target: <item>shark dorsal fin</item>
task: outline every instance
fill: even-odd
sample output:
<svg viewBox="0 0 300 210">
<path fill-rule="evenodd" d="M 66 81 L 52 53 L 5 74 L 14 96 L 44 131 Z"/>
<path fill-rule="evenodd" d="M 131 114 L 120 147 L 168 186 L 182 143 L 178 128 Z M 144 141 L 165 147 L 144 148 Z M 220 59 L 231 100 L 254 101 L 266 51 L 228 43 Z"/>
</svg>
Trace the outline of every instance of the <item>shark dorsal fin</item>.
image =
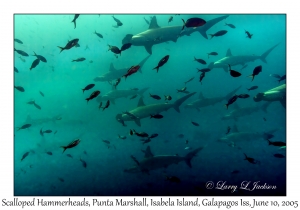
<svg viewBox="0 0 300 210">
<path fill-rule="evenodd" d="M 151 19 L 150 25 L 149 23 L 149 28 L 147 29 L 151 29 L 160 28 L 157 23 L 156 16 L 152 16 L 154 17 Z"/>
<path fill-rule="evenodd" d="M 200 92 L 198 98 L 202 100 L 205 99 L 205 98 L 202 93 L 203 92 Z"/>
<path fill-rule="evenodd" d="M 115 69 L 113 64 L 111 62 L 109 71 L 116 71 L 116 69 Z"/>
<path fill-rule="evenodd" d="M 144 158 L 150 158 L 154 156 L 151 151 L 150 146 L 147 146 L 146 150 L 142 152 L 144 152 L 145 153 Z"/>
<path fill-rule="evenodd" d="M 138 102 L 137 108 L 138 107 L 145 106 L 143 99 L 143 97 L 141 97 Z"/>
<path fill-rule="evenodd" d="M 226 55 L 226 57 L 231 57 L 232 55 L 231 51 L 232 50 L 228 49 Z"/>
<path fill-rule="evenodd" d="M 239 132 L 235 123 L 232 127 L 231 131 L 232 133 L 236 133 Z"/>
</svg>

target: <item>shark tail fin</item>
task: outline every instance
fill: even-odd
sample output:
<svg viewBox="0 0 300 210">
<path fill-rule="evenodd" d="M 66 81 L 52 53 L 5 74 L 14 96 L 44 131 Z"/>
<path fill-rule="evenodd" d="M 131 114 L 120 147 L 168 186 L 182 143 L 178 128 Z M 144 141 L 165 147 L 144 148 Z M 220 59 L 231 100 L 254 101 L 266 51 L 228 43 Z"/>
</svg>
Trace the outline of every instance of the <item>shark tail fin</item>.
<svg viewBox="0 0 300 210">
<path fill-rule="evenodd" d="M 267 63 L 266 58 L 273 49 L 279 45 L 279 43 L 277 44 L 268 50 L 260 56 L 260 59 L 265 63 Z"/>
<path fill-rule="evenodd" d="M 193 157 L 195 157 L 198 152 L 204 148 L 202 147 L 200 147 L 196 149 L 187 154 L 184 158 L 185 161 L 187 165 L 191 168 L 192 168 L 191 161 Z"/>
<path fill-rule="evenodd" d="M 196 92 L 192 93 L 191 93 L 187 95 L 182 97 L 182 98 L 179 99 L 174 102 L 173 107 L 179 114 L 180 112 L 179 106 L 183 103 L 183 102 L 196 93 Z"/>
</svg>

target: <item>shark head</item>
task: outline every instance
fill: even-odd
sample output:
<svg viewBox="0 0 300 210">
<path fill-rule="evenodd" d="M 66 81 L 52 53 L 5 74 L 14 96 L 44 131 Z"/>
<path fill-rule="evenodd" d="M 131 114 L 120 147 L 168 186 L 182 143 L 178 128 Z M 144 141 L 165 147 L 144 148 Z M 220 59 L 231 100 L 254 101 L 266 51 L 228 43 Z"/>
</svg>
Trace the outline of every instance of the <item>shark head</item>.
<svg viewBox="0 0 300 210">
<path fill-rule="evenodd" d="M 263 99 L 264 93 L 258 93 L 257 95 L 253 97 L 253 99 L 255 102 L 259 102 Z"/>
<path fill-rule="evenodd" d="M 134 35 L 131 40 L 131 43 L 136 46 L 144 46 L 147 41 L 148 41 L 146 35 L 145 37 L 142 33 L 140 34 Z"/>
</svg>

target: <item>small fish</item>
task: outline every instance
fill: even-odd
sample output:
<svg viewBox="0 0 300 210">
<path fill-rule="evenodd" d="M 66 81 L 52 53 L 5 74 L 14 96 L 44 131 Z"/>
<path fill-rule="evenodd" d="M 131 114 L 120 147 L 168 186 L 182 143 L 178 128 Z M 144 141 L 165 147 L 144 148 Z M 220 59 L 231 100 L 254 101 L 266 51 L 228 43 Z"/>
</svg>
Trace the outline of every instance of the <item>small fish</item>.
<svg viewBox="0 0 300 210">
<path fill-rule="evenodd" d="M 261 65 L 256 67 L 255 67 L 251 76 L 250 74 L 248 77 L 252 77 L 252 81 L 253 81 L 255 76 L 259 74 L 261 71 L 262 73 L 262 66 Z"/>
<path fill-rule="evenodd" d="M 210 71 L 212 70 L 210 68 L 206 68 L 200 69 L 197 68 L 198 72 L 206 73 Z"/>
<path fill-rule="evenodd" d="M 206 21 L 200 18 L 190 18 L 185 22 L 182 18 L 183 24 L 182 30 L 185 28 L 183 27 L 191 28 L 189 27 L 195 28 L 193 27 L 198 27 L 203 25 L 206 24 Z"/>
<path fill-rule="evenodd" d="M 83 90 L 83 94 L 85 90 L 89 90 L 95 86 L 95 84 L 91 84 L 87 85 L 85 88 L 81 89 Z"/>
<path fill-rule="evenodd" d="M 49 151 L 45 153 L 49 154 L 47 155 L 53 155 L 53 153 Z"/>
<path fill-rule="evenodd" d="M 197 62 L 204 65 L 207 64 L 203 59 L 196 59 L 194 56 L 194 61 L 198 61 Z"/>
<path fill-rule="evenodd" d="M 211 39 L 216 36 L 222 36 L 226 34 L 228 32 L 225 30 L 221 30 L 213 34 L 209 34 L 211 37 Z"/>
<path fill-rule="evenodd" d="M 205 76 L 205 72 L 203 72 L 200 74 L 200 78 L 199 81 L 201 84 L 202 86 L 202 81 Z"/>
<path fill-rule="evenodd" d="M 103 111 L 110 106 L 110 101 L 108 100 L 105 105 L 105 106 L 101 108 L 103 108 L 102 112 Z"/>
<path fill-rule="evenodd" d="M 90 50 L 89 46 L 87 44 L 85 50 L 89 49 Z M 93 63 L 92 59 L 90 62 L 91 63 Z"/>
<path fill-rule="evenodd" d="M 122 136 L 118 135 L 119 138 L 123 140 L 126 139 L 126 136 Z"/>
<path fill-rule="evenodd" d="M 226 22 L 224 26 L 229 26 L 231 28 L 237 28 L 232 24 L 228 24 Z"/>
<path fill-rule="evenodd" d="M 54 133 L 55 135 L 57 133 L 57 129 Z"/>
<path fill-rule="evenodd" d="M 130 128 L 130 135 L 133 135 L 134 134 L 132 130 Z"/>
<path fill-rule="evenodd" d="M 85 162 L 84 160 L 80 158 L 80 162 L 81 161 L 84 168 L 88 167 L 87 166 L 86 160 Z"/>
<path fill-rule="evenodd" d="M 165 95 L 165 100 L 172 100 L 172 97 L 169 95 Z"/>
<path fill-rule="evenodd" d="M 74 157 L 70 154 L 65 155 L 71 158 L 72 158 Z"/>
<path fill-rule="evenodd" d="M 40 106 L 34 102 L 33 104 L 37 109 L 41 110 L 41 106 Z"/>
<path fill-rule="evenodd" d="M 75 14 L 73 20 L 70 22 L 74 22 L 74 30 L 76 27 L 76 21 L 80 14 Z"/>
<path fill-rule="evenodd" d="M 14 41 L 20 44 L 22 44 L 24 43 L 20 40 L 15 38 Z"/>
<path fill-rule="evenodd" d="M 173 17 L 173 16 L 170 16 L 168 20 L 168 25 L 171 21 L 172 23 Z"/>
<path fill-rule="evenodd" d="M 130 156 L 134 162 L 138 165 L 140 165 L 139 161 L 132 155 Z"/>
<path fill-rule="evenodd" d="M 52 130 L 46 130 L 44 131 L 42 132 L 44 133 L 52 133 Z"/>
<path fill-rule="evenodd" d="M 37 55 L 34 51 L 34 55 L 32 56 L 35 56 L 41 61 L 46 63 L 47 62 L 46 58 L 40 55 Z"/>
<path fill-rule="evenodd" d="M 274 157 L 279 158 L 284 158 L 285 156 L 281 154 L 274 154 Z"/>
<path fill-rule="evenodd" d="M 188 144 L 189 141 L 187 140 L 186 139 L 185 144 Z"/>
<path fill-rule="evenodd" d="M 24 92 L 26 90 L 22 87 L 20 86 L 14 86 L 14 88 L 15 88 L 21 92 Z"/>
<path fill-rule="evenodd" d="M 30 152 L 25 152 L 27 153 L 24 153 L 21 159 L 22 162 L 27 156 L 28 156 Z"/>
<path fill-rule="evenodd" d="M 283 75 L 278 81 L 279 83 L 284 80 L 286 80 L 286 75 Z"/>
<path fill-rule="evenodd" d="M 99 33 L 98 34 L 95 30 L 94 35 L 95 33 L 98 37 L 103 38 L 103 35 Z"/>
<path fill-rule="evenodd" d="M 270 74 L 271 77 L 276 77 L 274 78 L 280 79 L 282 77 L 280 75 L 276 74 Z"/>
<path fill-rule="evenodd" d="M 88 155 L 86 151 L 83 152 L 85 153 L 83 154 Z"/>
<path fill-rule="evenodd" d="M 216 52 L 209 52 L 211 53 L 207 53 L 208 55 L 208 59 L 210 55 L 211 55 L 215 56 L 219 54 Z"/>
<path fill-rule="evenodd" d="M 123 24 L 121 21 L 113 16 L 112 16 L 115 21 L 116 21 L 117 25 L 118 26 L 122 26 Z"/>
<path fill-rule="evenodd" d="M 18 69 L 15 67 L 14 68 L 14 72 L 19 73 Z"/>
<path fill-rule="evenodd" d="M 184 82 L 186 86 L 187 83 L 192 81 L 195 77 L 193 77 L 188 80 L 189 81 Z"/>
<path fill-rule="evenodd" d="M 59 46 L 57 47 L 61 49 L 60 53 L 64 50 L 68 50 L 77 45 L 78 41 L 80 40 L 76 38 L 77 39 L 74 39 L 70 41 L 69 40 L 65 47 L 61 47 Z"/>
<path fill-rule="evenodd" d="M 28 102 L 27 103 L 27 104 L 31 104 L 31 105 L 35 103 L 35 101 L 33 100 Z"/>
<path fill-rule="evenodd" d="M 31 124 L 26 124 L 20 127 L 16 127 L 18 128 L 17 132 L 18 131 L 22 129 L 25 129 L 31 127 Z"/>
<path fill-rule="evenodd" d="M 180 183 L 181 181 L 178 177 L 174 176 L 166 176 L 166 180 L 172 182 L 176 183 Z"/>
<path fill-rule="evenodd" d="M 81 140 L 79 139 L 77 139 L 73 141 L 66 146 L 62 146 L 60 147 L 64 149 L 63 152 L 64 153 L 66 149 L 72 148 L 76 146 L 80 143 Z"/>
<path fill-rule="evenodd" d="M 61 180 L 59 181 L 64 182 L 64 179 L 63 179 L 59 177 L 58 176 L 58 180 Z"/>
<path fill-rule="evenodd" d="M 27 53 L 21 50 L 18 50 L 14 48 L 14 52 L 15 51 L 19 54 L 23 56 L 29 56 Z"/>
<path fill-rule="evenodd" d="M 92 59 L 91 61 L 90 59 L 89 63 L 93 63 Z"/>
<path fill-rule="evenodd" d="M 237 174 L 241 171 L 237 170 L 233 170 L 235 171 L 231 171 L 231 174 Z"/>
<path fill-rule="evenodd" d="M 244 65 L 243 65 L 241 69 L 240 70 L 240 71 L 247 67 L 249 65 L 246 64 Z"/>
<path fill-rule="evenodd" d="M 192 124 L 196 126 L 199 126 L 199 124 L 195 122 L 191 121 Z"/>
<path fill-rule="evenodd" d="M 44 95 L 40 90 L 39 93 L 42 94 L 40 95 L 44 97 Z"/>
<path fill-rule="evenodd" d="M 234 70 L 232 70 L 230 65 L 228 63 L 230 74 L 232 77 L 237 77 L 241 76 L 241 73 L 238 72 Z"/>
<path fill-rule="evenodd" d="M 133 99 L 137 97 L 139 95 L 135 94 L 137 95 L 133 95 L 130 99 Z"/>
<path fill-rule="evenodd" d="M 249 98 L 251 96 L 247 94 L 241 94 L 237 96 L 239 97 L 237 98 L 243 98 L 241 99 Z"/>
<path fill-rule="evenodd" d="M 143 132 L 138 132 L 140 133 L 136 132 L 133 128 L 131 132 L 136 135 L 140 137 L 148 137 L 149 135 L 147 133 Z M 131 135 L 132 135 L 132 134 L 131 133 Z"/>
<path fill-rule="evenodd" d="M 225 104 L 225 105 L 228 110 L 228 106 L 233 103 L 238 99 L 238 95 L 235 95 L 233 96 L 229 99 L 227 104 Z"/>
<path fill-rule="evenodd" d="M 157 115 L 150 115 L 150 119 L 153 118 L 158 119 L 162 119 L 163 117 L 163 115 L 159 114 L 155 114 Z"/>
<path fill-rule="evenodd" d="M 282 147 L 280 146 L 286 146 L 286 143 L 284 142 L 279 142 L 281 141 L 274 142 L 276 141 L 273 142 L 268 139 L 267 140 L 269 143 L 269 145 L 278 146 Z"/>
<path fill-rule="evenodd" d="M 257 86 L 254 86 L 250 87 L 248 90 L 247 88 L 248 91 L 257 89 L 259 87 Z"/>
<path fill-rule="evenodd" d="M 19 59 L 23 62 L 26 62 L 26 60 L 20 56 L 19 55 Z"/>
<path fill-rule="evenodd" d="M 40 60 L 41 59 L 37 59 L 35 60 L 34 60 L 30 68 L 31 71 L 33 68 L 34 68 L 39 64 Z"/>
<path fill-rule="evenodd" d="M 254 164 L 260 164 L 260 161 L 253 159 L 255 158 L 248 157 L 244 152 L 245 158 L 244 160 L 246 160 L 251 163 Z"/>
<path fill-rule="evenodd" d="M 84 99 L 87 100 L 87 102 L 92 99 L 96 98 L 100 93 L 101 92 L 97 90 L 93 92 L 90 96 L 91 97 Z"/>
<path fill-rule="evenodd" d="M 245 29 L 245 34 L 246 32 L 247 36 L 246 38 L 252 39 L 250 38 L 254 35 L 252 34 L 251 34 L 247 31 Z"/>
<path fill-rule="evenodd" d="M 45 136 L 43 134 L 42 127 L 40 130 L 40 135 L 43 136 Z"/>
<path fill-rule="evenodd" d="M 156 138 L 158 135 L 159 134 L 153 134 L 148 138 Z"/>
<path fill-rule="evenodd" d="M 79 58 L 71 61 L 74 62 L 81 62 L 87 59 L 83 58 Z"/>
<path fill-rule="evenodd" d="M 157 95 L 153 95 L 149 93 L 150 97 L 155 98 L 153 99 L 160 100 L 161 98 L 161 97 Z"/>
<path fill-rule="evenodd" d="M 133 66 L 129 69 L 125 75 L 122 76 L 126 78 L 125 79 L 129 76 L 137 72 L 140 68 L 140 67 L 138 64 L 137 66 Z"/>
<path fill-rule="evenodd" d="M 154 69 L 153 67 L 153 71 L 155 68 L 157 70 L 157 74 L 158 72 L 160 67 L 161 67 L 168 61 L 169 57 L 169 55 L 164 56 L 159 62 L 158 64 Z"/>
<path fill-rule="evenodd" d="M 132 44 L 130 43 L 125 43 L 127 44 L 123 44 L 120 51 L 124 51 L 130 48 Z"/>
<path fill-rule="evenodd" d="M 110 144 L 110 141 L 106 140 L 102 140 L 104 143 L 109 144 Z"/>
<path fill-rule="evenodd" d="M 231 128 L 229 125 L 227 129 L 226 135 L 230 132 Z"/>
</svg>

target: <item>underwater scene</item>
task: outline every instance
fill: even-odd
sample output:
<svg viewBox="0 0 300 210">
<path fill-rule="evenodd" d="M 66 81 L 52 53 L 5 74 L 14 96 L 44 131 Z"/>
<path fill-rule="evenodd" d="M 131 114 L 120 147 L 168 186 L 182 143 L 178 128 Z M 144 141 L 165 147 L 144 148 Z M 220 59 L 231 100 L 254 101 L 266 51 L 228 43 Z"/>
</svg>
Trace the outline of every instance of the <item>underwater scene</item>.
<svg viewBox="0 0 300 210">
<path fill-rule="evenodd" d="M 286 196 L 286 15 L 282 14 L 71 14 L 14 14 L 14 196 Z"/>
</svg>

